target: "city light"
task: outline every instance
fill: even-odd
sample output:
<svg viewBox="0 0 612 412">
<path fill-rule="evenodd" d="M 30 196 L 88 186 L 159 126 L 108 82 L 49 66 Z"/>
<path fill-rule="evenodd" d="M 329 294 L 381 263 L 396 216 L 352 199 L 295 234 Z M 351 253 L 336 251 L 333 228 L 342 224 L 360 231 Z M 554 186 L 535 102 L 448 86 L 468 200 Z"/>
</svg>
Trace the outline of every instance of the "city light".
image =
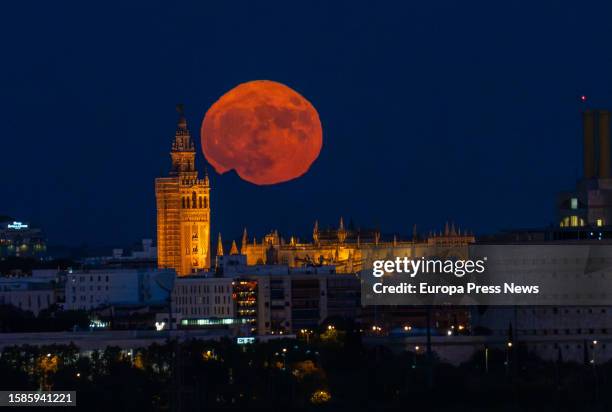
<svg viewBox="0 0 612 412">
<path fill-rule="evenodd" d="M 22 222 L 15 221 L 11 224 L 8 224 L 6 228 L 18 230 L 27 229 L 28 227 L 28 225 L 27 224 L 23 224 Z"/>
<path fill-rule="evenodd" d="M 291 5 L 259 7 L 229 2 L 193 2 L 172 8 L 119 8 L 101 13 L 96 6 L 6 8 L 6 32 L 15 34 L 6 49 L 3 196 L 0 218 L 0 377 L 0 406 L 8 393 L 14 406 L 30 406 L 32 398 L 61 395 L 99 410 L 282 410 L 307 409 L 570 410 L 612 410 L 612 270 L 612 110 L 609 44 L 612 25 L 605 23 L 612 4 L 512 5 L 493 2 L 485 8 L 442 3 L 433 10 L 427 2 L 360 7 Z M 192 112 L 166 110 L 179 85 L 189 96 Z"/>
</svg>

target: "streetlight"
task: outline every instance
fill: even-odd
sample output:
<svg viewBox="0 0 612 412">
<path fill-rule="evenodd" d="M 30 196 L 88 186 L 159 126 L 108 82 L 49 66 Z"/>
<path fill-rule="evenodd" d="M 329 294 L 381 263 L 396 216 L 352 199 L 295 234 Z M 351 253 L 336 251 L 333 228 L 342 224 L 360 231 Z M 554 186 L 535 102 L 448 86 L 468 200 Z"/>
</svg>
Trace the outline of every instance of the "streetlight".
<svg viewBox="0 0 612 412">
<path fill-rule="evenodd" d="M 307 329 L 301 329 L 300 332 L 306 339 L 306 343 L 309 344 L 309 339 L 310 331 Z"/>
</svg>

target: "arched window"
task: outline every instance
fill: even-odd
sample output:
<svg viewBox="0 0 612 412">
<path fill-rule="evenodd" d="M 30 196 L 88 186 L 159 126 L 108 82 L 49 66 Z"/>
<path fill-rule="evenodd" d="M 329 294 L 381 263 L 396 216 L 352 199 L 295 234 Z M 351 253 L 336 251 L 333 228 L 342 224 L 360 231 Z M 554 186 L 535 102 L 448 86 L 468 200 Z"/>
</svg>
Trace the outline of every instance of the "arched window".
<svg viewBox="0 0 612 412">
<path fill-rule="evenodd" d="M 193 192 L 192 195 L 192 208 L 196 208 L 197 206 L 197 197 L 195 192 Z"/>
<path fill-rule="evenodd" d="M 207 208 L 208 206 L 207 197 L 204 197 L 204 208 Z"/>
<path fill-rule="evenodd" d="M 184 210 L 185 206 L 185 199 L 186 198 L 182 197 L 182 207 Z"/>
<path fill-rule="evenodd" d="M 199 208 L 202 208 L 203 207 L 203 203 L 201 195 L 199 198 Z"/>
</svg>

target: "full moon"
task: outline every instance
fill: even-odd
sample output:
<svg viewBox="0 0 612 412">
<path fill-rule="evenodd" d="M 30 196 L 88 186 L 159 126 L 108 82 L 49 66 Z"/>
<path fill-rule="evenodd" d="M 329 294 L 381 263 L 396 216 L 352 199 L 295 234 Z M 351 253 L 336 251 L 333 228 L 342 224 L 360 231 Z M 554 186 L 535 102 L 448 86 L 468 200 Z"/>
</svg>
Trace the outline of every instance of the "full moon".
<svg viewBox="0 0 612 412">
<path fill-rule="evenodd" d="M 299 177 L 306 173 L 319 154 L 322 146 L 322 127 L 317 111 L 309 101 L 292 89 L 278 82 L 263 80 L 257 80 L 241 84 L 227 92 L 212 105 L 205 115 L 201 129 L 201 141 L 204 154 L 209 163 L 221 174 L 233 169 L 242 179 L 258 185 L 270 185 L 288 181 Z"/>
</svg>

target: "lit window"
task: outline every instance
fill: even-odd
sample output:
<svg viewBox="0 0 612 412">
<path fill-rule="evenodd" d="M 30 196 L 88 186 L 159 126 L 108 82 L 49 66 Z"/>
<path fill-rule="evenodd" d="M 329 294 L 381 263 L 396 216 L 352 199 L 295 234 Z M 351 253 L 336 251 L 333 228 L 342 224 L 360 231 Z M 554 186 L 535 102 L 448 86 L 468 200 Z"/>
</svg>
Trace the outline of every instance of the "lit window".
<svg viewBox="0 0 612 412">
<path fill-rule="evenodd" d="M 570 226 L 573 227 L 577 227 L 578 225 L 578 216 L 572 215 L 574 216 L 570 216 Z"/>
<path fill-rule="evenodd" d="M 578 199 L 576 198 L 571 198 L 570 207 L 574 210 L 578 209 Z"/>
<path fill-rule="evenodd" d="M 567 217 L 562 218 L 564 219 L 560 222 L 560 227 L 569 227 L 570 221 L 569 217 L 565 216 Z"/>
<path fill-rule="evenodd" d="M 596 226 L 601 227 L 604 225 L 603 219 L 600 218 L 596 220 Z"/>
</svg>

